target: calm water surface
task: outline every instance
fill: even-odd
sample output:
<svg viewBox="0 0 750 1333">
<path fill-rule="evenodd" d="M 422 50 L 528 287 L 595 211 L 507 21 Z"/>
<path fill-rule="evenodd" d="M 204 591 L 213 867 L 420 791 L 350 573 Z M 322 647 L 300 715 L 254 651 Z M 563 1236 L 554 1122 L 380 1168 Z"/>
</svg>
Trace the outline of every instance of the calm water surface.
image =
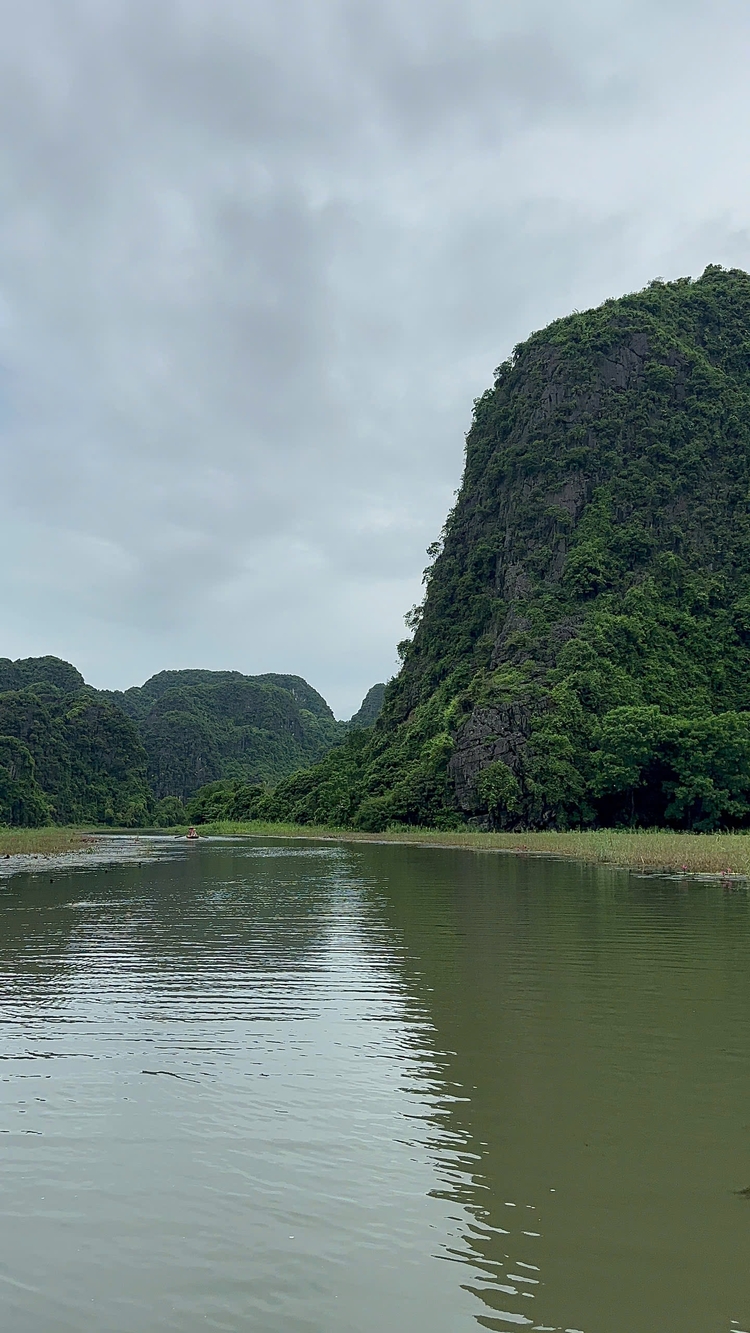
<svg viewBox="0 0 750 1333">
<path fill-rule="evenodd" d="M 745 892 L 530 859 L 392 846 L 220 841 L 164 845 L 156 861 L 104 870 L 18 876 L 0 887 L 0 1328 L 9 1333 L 142 1333 L 215 1329 L 259 1333 L 455 1333 L 524 1327 L 602 1333 L 733 1333 L 750 1329 L 750 1202 L 733 1193 L 750 1185 L 750 909 Z"/>
</svg>

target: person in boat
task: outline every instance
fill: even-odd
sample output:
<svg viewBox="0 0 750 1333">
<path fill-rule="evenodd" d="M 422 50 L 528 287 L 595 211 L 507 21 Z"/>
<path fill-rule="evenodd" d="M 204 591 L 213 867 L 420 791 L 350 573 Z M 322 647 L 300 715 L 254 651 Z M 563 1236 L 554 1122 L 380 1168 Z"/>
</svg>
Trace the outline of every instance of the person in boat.
<svg viewBox="0 0 750 1333">
<path fill-rule="evenodd" d="M 198 839 L 199 836 L 194 826 L 191 826 L 188 831 L 186 837 L 189 839 Z"/>
</svg>

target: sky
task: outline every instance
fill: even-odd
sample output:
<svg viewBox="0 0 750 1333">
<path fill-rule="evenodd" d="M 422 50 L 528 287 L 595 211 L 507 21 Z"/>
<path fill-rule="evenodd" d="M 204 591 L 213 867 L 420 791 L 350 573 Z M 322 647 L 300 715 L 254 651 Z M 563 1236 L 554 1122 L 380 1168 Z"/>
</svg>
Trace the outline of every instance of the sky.
<svg viewBox="0 0 750 1333">
<path fill-rule="evenodd" d="M 743 0 L 87 0 L 0 1 L 0 656 L 55 654 L 75 663 L 98 688 L 126 688 L 165 668 L 195 667 L 300 673 L 346 718 L 373 682 L 394 675 L 406 611 L 421 598 L 427 546 L 437 538 L 460 481 L 472 405 L 516 343 L 554 318 L 663 278 L 700 274 L 709 262 L 750 269 L 750 7 Z"/>
</svg>

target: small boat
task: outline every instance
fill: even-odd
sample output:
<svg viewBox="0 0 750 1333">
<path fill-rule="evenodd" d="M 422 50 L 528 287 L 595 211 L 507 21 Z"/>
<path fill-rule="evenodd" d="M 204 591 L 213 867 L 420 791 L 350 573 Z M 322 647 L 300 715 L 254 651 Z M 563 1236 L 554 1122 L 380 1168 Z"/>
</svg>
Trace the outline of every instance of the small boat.
<svg viewBox="0 0 750 1333">
<path fill-rule="evenodd" d="M 199 836 L 194 826 L 191 826 L 188 831 L 186 838 L 190 840 L 198 840 Z"/>
</svg>

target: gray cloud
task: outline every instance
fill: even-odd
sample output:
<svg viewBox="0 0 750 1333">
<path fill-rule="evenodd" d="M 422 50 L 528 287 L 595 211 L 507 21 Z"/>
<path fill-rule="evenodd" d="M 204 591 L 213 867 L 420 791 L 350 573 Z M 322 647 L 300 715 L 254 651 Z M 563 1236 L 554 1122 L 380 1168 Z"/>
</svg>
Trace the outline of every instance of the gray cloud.
<svg viewBox="0 0 750 1333">
<path fill-rule="evenodd" d="M 750 98 L 745 86 L 750 27 L 746 6 L 731 2 L 548 0 L 319 1 L 201 0 L 0 0 L 4 37 L 0 58 L 0 543 L 5 655 L 55 651 L 75 661 L 95 684 L 125 686 L 163 667 L 188 665 L 300 671 L 347 716 L 372 681 L 393 672 L 403 613 L 420 596 L 422 567 L 458 484 L 471 403 L 515 342 L 550 319 L 661 276 L 700 272 L 708 261 L 750 266 L 750 186 L 744 169 Z"/>
</svg>

